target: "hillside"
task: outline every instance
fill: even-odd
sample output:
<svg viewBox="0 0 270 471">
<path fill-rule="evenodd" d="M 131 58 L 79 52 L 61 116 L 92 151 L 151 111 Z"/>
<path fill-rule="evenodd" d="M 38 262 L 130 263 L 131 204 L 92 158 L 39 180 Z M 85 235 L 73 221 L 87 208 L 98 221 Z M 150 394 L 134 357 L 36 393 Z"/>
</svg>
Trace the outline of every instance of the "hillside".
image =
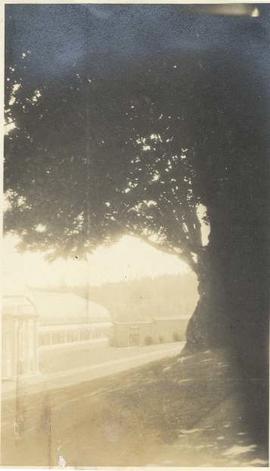
<svg viewBox="0 0 270 471">
<path fill-rule="evenodd" d="M 10 429 L 3 431 L 3 465 L 44 466 L 57 466 L 61 454 L 68 466 L 200 466 L 267 466 L 267 457 L 259 444 L 254 442 L 245 419 L 242 378 L 232 365 L 224 351 L 218 350 L 213 352 L 207 351 L 194 354 L 186 354 L 156 362 L 133 370 L 93 381 L 86 381 L 73 387 L 56 390 L 51 396 L 46 389 L 36 396 L 23 395 L 20 402 L 24 415 L 24 432 L 16 444 L 12 438 L 13 429 L 11 417 L 12 405 L 8 402 L 3 405 L 3 416 Z M 255 417 L 259 402 L 253 404 Z M 246 388 L 250 387 L 250 382 L 246 380 Z"/>
<path fill-rule="evenodd" d="M 193 274 L 187 274 L 183 275 L 169 275 L 156 278 L 147 278 L 121 283 L 111 283 L 96 287 L 90 287 L 88 294 L 90 300 L 101 304 L 107 308 L 111 313 L 114 319 L 120 320 L 143 319 L 151 317 L 182 317 L 186 318 L 191 316 L 196 305 L 198 297 L 196 276 Z M 87 292 L 84 291 L 84 297 Z"/>
</svg>

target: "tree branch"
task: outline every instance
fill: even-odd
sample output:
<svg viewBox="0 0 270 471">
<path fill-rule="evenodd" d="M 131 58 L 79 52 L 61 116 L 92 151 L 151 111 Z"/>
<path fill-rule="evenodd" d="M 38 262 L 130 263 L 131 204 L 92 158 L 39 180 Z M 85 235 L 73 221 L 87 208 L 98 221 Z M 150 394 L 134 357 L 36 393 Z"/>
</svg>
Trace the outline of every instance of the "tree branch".
<svg viewBox="0 0 270 471">
<path fill-rule="evenodd" d="M 186 262 L 195 273 L 197 272 L 197 264 L 193 259 L 190 253 L 179 248 L 180 249 L 178 249 L 167 244 L 161 244 L 150 239 L 145 235 L 141 233 L 137 234 L 136 232 L 132 231 L 129 230 L 129 234 L 138 237 L 152 247 L 162 252 L 170 255 L 174 255 L 178 257 L 182 260 Z"/>
</svg>

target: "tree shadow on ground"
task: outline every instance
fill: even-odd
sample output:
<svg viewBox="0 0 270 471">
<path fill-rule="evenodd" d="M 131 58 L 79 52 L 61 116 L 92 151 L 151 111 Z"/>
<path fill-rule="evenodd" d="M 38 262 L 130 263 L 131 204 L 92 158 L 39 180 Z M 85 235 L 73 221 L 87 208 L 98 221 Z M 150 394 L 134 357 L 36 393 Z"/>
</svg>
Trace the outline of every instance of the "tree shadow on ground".
<svg viewBox="0 0 270 471">
<path fill-rule="evenodd" d="M 222 350 L 208 351 L 182 355 L 161 361 L 104 379 L 81 384 L 75 387 L 52 392 L 34 400 L 28 397 L 22 405 L 26 412 L 24 432 L 16 444 L 11 433 L 6 434 L 5 453 L 5 464 L 36 465 L 57 465 L 62 455 L 68 466 L 267 466 L 267 454 L 251 435 L 245 412 L 244 388 L 243 379 L 228 356 Z"/>
<path fill-rule="evenodd" d="M 104 391 L 101 398 L 97 398 L 96 413 L 91 410 L 83 425 L 78 425 L 78 434 L 86 439 L 79 441 L 78 446 L 81 451 L 79 464 L 133 466 L 153 465 L 176 466 L 267 466 L 267 458 L 265 453 L 250 435 L 248 424 L 245 417 L 245 402 L 241 396 L 243 391 L 242 377 L 238 375 L 234 365 L 223 351 L 207 351 L 160 361 L 134 371 L 118 376 L 118 382 L 114 378 Z"/>
</svg>

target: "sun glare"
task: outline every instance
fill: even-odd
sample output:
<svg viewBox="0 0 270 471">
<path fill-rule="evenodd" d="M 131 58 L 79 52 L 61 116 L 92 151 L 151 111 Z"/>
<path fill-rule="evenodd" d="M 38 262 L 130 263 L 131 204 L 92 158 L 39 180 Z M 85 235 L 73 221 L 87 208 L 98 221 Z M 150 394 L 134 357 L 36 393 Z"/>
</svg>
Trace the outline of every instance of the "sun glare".
<svg viewBox="0 0 270 471">
<path fill-rule="evenodd" d="M 171 274 L 189 273 L 189 267 L 176 256 L 168 255 L 148 245 L 139 239 L 129 236 L 125 236 L 116 244 L 110 247 L 100 247 L 85 260 L 71 259 L 65 260 L 59 259 L 53 262 L 46 261 L 43 253 L 32 252 L 18 253 L 16 246 L 18 240 L 13 236 L 5 236 L 4 241 L 4 268 L 5 290 L 15 289 L 23 290 L 26 285 L 39 286 L 72 285 L 101 285 L 107 282 L 127 281 L 147 277 L 154 277 Z"/>
</svg>

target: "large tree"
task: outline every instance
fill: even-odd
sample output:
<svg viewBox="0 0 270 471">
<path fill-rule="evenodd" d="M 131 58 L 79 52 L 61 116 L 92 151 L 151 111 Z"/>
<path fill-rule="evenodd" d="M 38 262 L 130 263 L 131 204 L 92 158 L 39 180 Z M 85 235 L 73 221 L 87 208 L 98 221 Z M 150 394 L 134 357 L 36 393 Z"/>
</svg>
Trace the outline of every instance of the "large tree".
<svg viewBox="0 0 270 471">
<path fill-rule="evenodd" d="M 10 208 L 5 215 L 5 228 L 21 235 L 21 247 L 42 248 L 54 256 L 81 256 L 103 243 L 110 243 L 126 233 L 135 234 L 161 249 L 183 258 L 198 275 L 200 299 L 187 331 L 188 349 L 226 346 L 235 356 L 247 378 L 259 378 L 262 386 L 256 392 L 263 404 L 260 420 L 265 412 L 263 389 L 267 381 L 268 305 L 265 268 L 267 225 L 267 172 L 266 155 L 268 147 L 267 128 L 269 97 L 266 87 L 268 76 L 268 28 L 265 13 L 259 18 L 226 18 L 195 17 L 175 7 L 105 7 L 95 10 L 72 7 L 84 32 L 81 41 L 87 56 L 74 61 L 74 43 L 71 49 L 72 62 L 53 72 L 41 44 L 24 38 L 22 24 L 34 15 L 40 27 L 39 19 L 44 13 L 51 22 L 53 16 L 65 12 L 62 7 L 33 7 L 21 11 L 8 7 L 6 70 L 6 121 L 16 125 L 5 138 L 5 189 Z M 205 219 L 211 230 L 208 246 L 203 246 L 201 238 L 201 222 L 197 211 L 203 205 L 207 211 Z M 14 25 L 20 32 L 21 43 L 14 45 Z M 58 40 L 54 48 L 67 47 Z M 57 23 L 55 19 L 50 29 L 54 32 Z M 109 39 L 116 46 L 110 50 Z M 108 50 L 99 47 L 104 41 Z M 159 38 L 155 28 L 163 34 Z M 41 65 L 40 55 L 46 63 Z"/>
</svg>

